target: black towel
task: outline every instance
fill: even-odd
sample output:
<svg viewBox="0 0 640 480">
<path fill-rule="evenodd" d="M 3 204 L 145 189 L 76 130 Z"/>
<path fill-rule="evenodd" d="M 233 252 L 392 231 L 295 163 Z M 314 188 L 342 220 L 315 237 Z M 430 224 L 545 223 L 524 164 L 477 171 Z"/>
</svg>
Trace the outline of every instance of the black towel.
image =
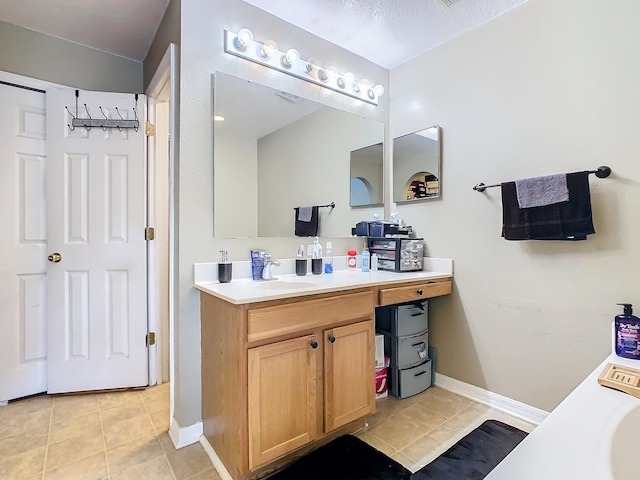
<svg viewBox="0 0 640 480">
<path fill-rule="evenodd" d="M 318 206 L 313 206 L 312 211 L 311 220 L 308 222 L 298 220 L 299 207 L 294 208 L 295 212 L 295 235 L 300 237 L 317 236 L 318 232 Z"/>
<path fill-rule="evenodd" d="M 519 209 L 518 203 L 515 182 L 507 182 L 502 184 L 503 225 L 502 236 L 507 240 L 585 240 L 587 235 L 595 233 L 593 224 L 588 176 L 589 172 L 585 171 L 567 174 L 567 185 L 569 193 L 569 201 L 545 206 Z"/>
</svg>

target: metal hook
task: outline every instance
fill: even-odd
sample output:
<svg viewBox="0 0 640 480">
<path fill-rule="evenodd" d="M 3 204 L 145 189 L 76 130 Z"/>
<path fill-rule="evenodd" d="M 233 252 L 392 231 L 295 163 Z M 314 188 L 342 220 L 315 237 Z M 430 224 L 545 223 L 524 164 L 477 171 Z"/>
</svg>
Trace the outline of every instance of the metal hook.
<svg viewBox="0 0 640 480">
<path fill-rule="evenodd" d="M 74 119 L 76 118 L 69 110 L 67 106 L 65 106 L 65 108 L 69 115 Z M 74 131 L 75 130 L 75 126 L 72 127 L 70 124 L 67 124 L 70 131 Z"/>
<path fill-rule="evenodd" d="M 84 105 L 88 118 L 88 119 L 92 119 L 92 118 L 88 110 L 87 104 L 85 102 Z M 85 125 L 86 130 L 89 131 L 90 131 L 92 127 L 88 126 Z"/>
<path fill-rule="evenodd" d="M 118 114 L 122 120 L 125 120 L 119 111 L 118 107 L 116 105 L 115 109 Z M 122 128 L 118 125 L 117 126 L 118 130 L 121 132 L 122 132 Z"/>
<path fill-rule="evenodd" d="M 100 105 L 99 108 L 104 117 L 108 120 L 108 118 L 106 114 L 104 112 L 102 107 Z M 107 131 L 108 128 L 104 126 L 101 127 L 103 131 Z"/>
<path fill-rule="evenodd" d="M 134 117 L 135 115 L 135 120 L 138 121 L 138 117 L 136 109 L 136 107 L 133 107 Z M 134 131 L 137 132 L 139 128 L 140 127 L 134 126 Z"/>
</svg>

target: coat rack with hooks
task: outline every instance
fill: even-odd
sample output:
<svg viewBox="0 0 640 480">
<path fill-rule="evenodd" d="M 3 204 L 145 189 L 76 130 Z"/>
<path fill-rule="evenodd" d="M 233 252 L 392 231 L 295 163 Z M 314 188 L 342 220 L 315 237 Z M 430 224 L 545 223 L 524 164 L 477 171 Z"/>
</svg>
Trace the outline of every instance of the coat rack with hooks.
<svg viewBox="0 0 640 480">
<path fill-rule="evenodd" d="M 120 118 L 118 119 L 111 119 L 107 117 L 101 105 L 99 107 L 100 111 L 105 118 L 92 118 L 85 102 L 84 107 L 88 118 L 78 118 L 78 108 L 79 90 L 75 90 L 76 103 L 75 108 L 75 116 L 65 105 L 65 108 L 72 118 L 71 124 L 68 124 L 69 131 L 73 131 L 77 127 L 83 127 L 89 130 L 94 127 L 100 127 L 105 131 L 109 128 L 117 128 L 120 132 L 124 129 L 132 128 L 137 132 L 139 128 L 139 122 L 136 108 L 139 94 L 135 94 L 135 105 L 132 109 L 136 118 L 132 120 L 124 119 L 116 106 L 115 109 Z"/>
</svg>

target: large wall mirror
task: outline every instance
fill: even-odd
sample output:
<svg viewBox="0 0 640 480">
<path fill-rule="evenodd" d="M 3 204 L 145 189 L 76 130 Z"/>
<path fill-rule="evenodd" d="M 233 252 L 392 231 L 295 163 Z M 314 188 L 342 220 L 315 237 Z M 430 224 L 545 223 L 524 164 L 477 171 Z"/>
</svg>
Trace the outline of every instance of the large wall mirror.
<svg viewBox="0 0 640 480">
<path fill-rule="evenodd" d="M 300 206 L 326 205 L 335 202 L 335 208 L 319 208 L 319 235 L 327 237 L 347 237 L 351 235 L 351 229 L 358 221 L 371 219 L 375 213 L 383 217 L 382 201 L 377 201 L 375 206 L 354 208 L 350 207 L 351 153 L 384 142 L 384 124 L 347 112 L 303 99 L 294 95 L 219 72 L 214 75 L 214 118 L 219 118 L 214 123 L 214 235 L 219 238 L 236 237 L 274 237 L 294 236 L 295 226 L 294 208 Z M 374 178 L 363 173 L 363 178 Z"/>
<path fill-rule="evenodd" d="M 438 198 L 442 195 L 442 162 L 441 129 L 438 125 L 393 139 L 393 201 L 399 203 Z"/>
</svg>

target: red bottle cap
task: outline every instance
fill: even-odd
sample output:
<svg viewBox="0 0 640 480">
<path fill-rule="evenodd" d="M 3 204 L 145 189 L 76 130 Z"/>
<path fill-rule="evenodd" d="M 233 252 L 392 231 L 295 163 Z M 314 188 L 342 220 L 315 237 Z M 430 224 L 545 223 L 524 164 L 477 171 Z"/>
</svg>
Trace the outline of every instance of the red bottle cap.
<svg viewBox="0 0 640 480">
<path fill-rule="evenodd" d="M 357 254 L 356 250 L 348 250 L 348 255 L 357 255 Z"/>
</svg>

